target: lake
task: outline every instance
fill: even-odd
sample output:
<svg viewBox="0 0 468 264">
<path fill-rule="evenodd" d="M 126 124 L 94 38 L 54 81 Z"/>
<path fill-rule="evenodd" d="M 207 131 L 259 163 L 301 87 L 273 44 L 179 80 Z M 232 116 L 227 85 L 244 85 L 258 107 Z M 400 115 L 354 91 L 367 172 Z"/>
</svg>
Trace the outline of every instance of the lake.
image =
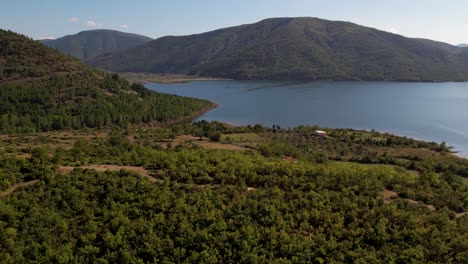
<svg viewBox="0 0 468 264">
<path fill-rule="evenodd" d="M 221 105 L 218 109 L 211 110 L 197 119 L 216 120 L 237 125 L 259 124 L 270 126 L 274 124 L 283 127 L 292 127 L 300 125 L 316 125 L 332 128 L 374 129 L 381 132 L 388 132 L 423 140 L 439 142 L 445 141 L 463 156 L 468 158 L 468 83 L 411 83 L 389 82 L 323 82 L 297 83 L 266 81 L 194 81 L 196 82 L 169 84 L 160 84 L 148 83 L 146 87 L 160 92 L 205 99 Z"/>
</svg>

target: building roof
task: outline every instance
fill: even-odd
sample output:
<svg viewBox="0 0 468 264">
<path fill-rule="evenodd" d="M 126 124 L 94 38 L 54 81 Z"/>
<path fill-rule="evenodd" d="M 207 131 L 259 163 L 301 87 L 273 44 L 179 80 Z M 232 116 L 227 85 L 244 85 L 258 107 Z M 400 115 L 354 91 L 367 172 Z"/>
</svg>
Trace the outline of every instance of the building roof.
<svg viewBox="0 0 468 264">
<path fill-rule="evenodd" d="M 325 134 L 328 133 L 322 130 L 315 130 L 314 132 L 318 134 Z"/>
</svg>

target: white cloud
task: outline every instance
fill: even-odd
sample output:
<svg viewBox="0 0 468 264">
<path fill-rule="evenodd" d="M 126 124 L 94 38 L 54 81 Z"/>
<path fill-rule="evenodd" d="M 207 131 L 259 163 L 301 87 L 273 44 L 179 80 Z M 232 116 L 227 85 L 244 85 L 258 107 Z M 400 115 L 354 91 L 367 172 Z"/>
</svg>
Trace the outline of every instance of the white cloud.
<svg viewBox="0 0 468 264">
<path fill-rule="evenodd" d="M 76 23 L 79 22 L 80 19 L 76 17 L 73 17 L 69 18 L 68 22 L 72 23 Z"/>
<path fill-rule="evenodd" d="M 103 24 L 95 21 L 87 21 L 86 25 L 90 27 L 96 27 L 94 28 L 101 27 L 103 26 Z"/>
<path fill-rule="evenodd" d="M 398 28 L 397 30 L 395 27 L 391 27 L 389 30 L 389 32 L 393 33 L 394 34 L 399 34 Z"/>
<path fill-rule="evenodd" d="M 41 36 L 35 39 L 38 40 L 49 40 L 56 39 L 56 37 L 48 35 L 44 35 L 46 36 Z"/>
<path fill-rule="evenodd" d="M 126 24 L 123 24 L 119 26 L 122 28 L 127 29 L 130 27 Z"/>
</svg>

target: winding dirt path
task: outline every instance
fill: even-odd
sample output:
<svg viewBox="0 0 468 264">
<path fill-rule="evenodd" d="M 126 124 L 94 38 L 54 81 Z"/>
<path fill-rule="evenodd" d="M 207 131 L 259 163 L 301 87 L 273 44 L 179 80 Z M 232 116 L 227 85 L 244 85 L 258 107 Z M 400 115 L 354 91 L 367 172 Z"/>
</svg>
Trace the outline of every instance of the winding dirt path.
<svg viewBox="0 0 468 264">
<path fill-rule="evenodd" d="M 150 176 L 150 171 L 146 170 L 144 167 L 132 166 L 127 166 L 111 165 L 107 164 L 105 165 L 95 165 L 79 166 L 75 167 L 71 166 L 59 166 L 57 170 L 57 172 L 63 175 L 71 173 L 75 168 L 88 169 L 95 170 L 99 172 L 112 171 L 116 171 L 125 170 L 135 172 L 149 179 L 151 181 L 155 183 L 156 179 Z"/>
<path fill-rule="evenodd" d="M 4 197 L 7 196 L 12 193 L 16 190 L 20 188 L 21 188 L 25 187 L 30 186 L 38 182 L 40 180 L 34 180 L 30 181 L 17 183 L 12 186 L 6 190 L 2 192 L 0 192 L 0 197 Z"/>
<path fill-rule="evenodd" d="M 390 204 L 390 203 L 399 199 L 399 200 L 403 200 L 409 203 L 414 204 L 419 204 L 424 206 L 430 210 L 433 211 L 437 211 L 437 210 L 434 205 L 430 204 L 426 204 L 422 202 L 411 199 L 401 198 L 399 197 L 398 193 L 395 192 L 387 189 L 383 189 L 385 190 L 382 193 L 384 199 L 384 203 L 386 204 Z M 467 212 L 459 213 L 454 212 L 456 215 L 456 217 L 461 217 L 467 214 Z"/>
<path fill-rule="evenodd" d="M 243 146 L 236 145 L 228 143 L 223 143 L 210 141 L 205 138 L 207 137 L 205 137 L 201 140 L 200 141 L 200 137 L 198 137 L 190 135 L 181 135 L 176 138 L 170 142 L 165 142 L 161 143 L 162 148 L 167 148 L 168 144 L 169 143 L 174 146 L 180 145 L 186 142 L 189 142 L 206 149 L 227 150 L 238 151 L 242 151 L 249 150 L 249 149 Z"/>
</svg>

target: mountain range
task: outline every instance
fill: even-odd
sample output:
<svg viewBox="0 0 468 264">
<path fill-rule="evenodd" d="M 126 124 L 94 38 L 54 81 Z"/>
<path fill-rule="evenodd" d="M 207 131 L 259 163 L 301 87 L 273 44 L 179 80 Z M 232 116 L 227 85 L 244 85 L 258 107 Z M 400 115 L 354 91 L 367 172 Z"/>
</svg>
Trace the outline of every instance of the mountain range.
<svg viewBox="0 0 468 264">
<path fill-rule="evenodd" d="M 117 72 L 138 72 L 171 73 L 242 79 L 318 80 L 379 80 L 402 81 L 468 81 L 468 50 L 448 44 L 424 39 L 407 38 L 403 36 L 347 22 L 325 20 L 316 18 L 299 17 L 297 18 L 277 18 L 267 19 L 256 23 L 221 29 L 205 33 L 185 36 L 167 36 L 124 50 L 102 54 L 87 60 L 90 65 Z"/>
<path fill-rule="evenodd" d="M 145 36 L 129 33 L 119 32 L 121 31 L 99 29 L 99 30 L 82 31 L 74 35 L 70 35 L 55 39 L 40 40 L 43 44 L 57 49 L 64 53 L 68 54 L 83 60 L 89 59 L 98 55 L 104 53 L 122 50 L 137 46 L 152 40 L 151 38 Z"/>
</svg>

